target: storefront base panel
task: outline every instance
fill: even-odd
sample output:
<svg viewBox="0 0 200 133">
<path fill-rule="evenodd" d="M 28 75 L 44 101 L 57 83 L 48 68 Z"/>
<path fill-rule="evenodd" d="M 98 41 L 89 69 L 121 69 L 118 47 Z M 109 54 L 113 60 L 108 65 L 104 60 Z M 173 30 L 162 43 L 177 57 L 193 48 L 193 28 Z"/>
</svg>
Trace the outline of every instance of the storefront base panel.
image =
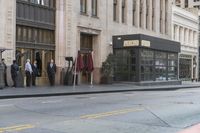
<svg viewBox="0 0 200 133">
<path fill-rule="evenodd" d="M 157 86 L 162 85 L 181 85 L 182 83 L 182 81 L 176 80 L 174 81 L 150 81 L 136 82 L 116 82 L 118 83 L 122 83 L 134 85 L 139 86 L 152 86 L 153 85 Z"/>
</svg>

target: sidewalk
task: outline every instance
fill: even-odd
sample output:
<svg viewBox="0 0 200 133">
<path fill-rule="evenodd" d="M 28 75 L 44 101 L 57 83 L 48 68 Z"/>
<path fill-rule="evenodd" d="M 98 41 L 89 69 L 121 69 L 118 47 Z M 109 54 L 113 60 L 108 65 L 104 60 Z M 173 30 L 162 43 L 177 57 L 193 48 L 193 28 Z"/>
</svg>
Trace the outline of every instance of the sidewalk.
<svg viewBox="0 0 200 133">
<path fill-rule="evenodd" d="M 92 86 L 88 85 L 80 85 L 75 87 L 75 88 L 72 86 L 62 86 L 48 87 L 50 86 L 42 87 L 35 87 L 25 88 L 27 87 L 21 88 L 5 88 L 1 90 L 0 91 L 0 99 L 20 98 L 35 97 L 39 97 L 56 96 L 75 95 L 87 94 L 106 93 L 124 92 L 131 91 L 153 91 L 157 90 L 157 91 L 182 89 L 193 88 L 199 88 L 200 90 L 200 82 L 183 82 L 183 84 L 181 85 L 172 85 L 152 86 L 137 86 L 129 84 L 121 83 L 122 84 L 103 85 L 96 85 Z"/>
</svg>

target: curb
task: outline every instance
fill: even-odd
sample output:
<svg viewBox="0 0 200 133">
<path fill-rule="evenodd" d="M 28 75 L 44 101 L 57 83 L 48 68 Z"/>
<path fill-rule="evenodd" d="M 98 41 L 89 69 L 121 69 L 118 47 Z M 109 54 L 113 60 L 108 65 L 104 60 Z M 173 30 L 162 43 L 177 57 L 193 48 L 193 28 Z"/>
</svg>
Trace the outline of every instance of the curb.
<svg viewBox="0 0 200 133">
<path fill-rule="evenodd" d="M 117 90 L 106 90 L 100 91 L 102 90 L 98 91 L 99 90 L 95 91 L 89 91 L 83 92 L 85 91 L 79 92 L 73 92 L 57 93 L 52 93 L 36 94 L 24 94 L 20 95 L 22 94 L 16 95 L 8 95 L 0 96 L 0 99 L 11 99 L 24 98 L 41 97 L 46 97 L 61 96 L 65 96 L 78 95 L 95 94 L 112 93 L 128 92 L 137 91 L 169 91 L 182 89 L 195 88 L 200 88 L 200 86 L 180 86 L 178 87 L 168 87 L 158 88 L 150 89 L 152 88 L 140 89 L 133 89 Z"/>
</svg>

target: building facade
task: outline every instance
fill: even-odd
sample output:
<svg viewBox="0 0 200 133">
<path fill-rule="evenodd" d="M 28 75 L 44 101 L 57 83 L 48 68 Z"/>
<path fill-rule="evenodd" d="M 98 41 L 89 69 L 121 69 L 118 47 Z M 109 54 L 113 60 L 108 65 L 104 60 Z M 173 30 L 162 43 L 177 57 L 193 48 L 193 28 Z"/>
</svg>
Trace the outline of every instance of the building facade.
<svg viewBox="0 0 200 133">
<path fill-rule="evenodd" d="M 178 80 L 178 54 L 180 51 L 180 43 L 175 41 L 149 36 L 142 34 L 134 34 L 132 35 L 119 35 L 113 37 L 113 42 L 114 54 L 116 58 L 115 60 L 114 73 L 114 80 L 120 82 L 120 81 L 133 82 L 138 85 L 165 84 L 179 84 L 182 82 Z"/>
<path fill-rule="evenodd" d="M 23 74 L 24 66 L 25 62 L 26 64 L 26 59 L 30 59 L 32 62 L 37 59 L 38 72 L 39 70 L 38 84 L 45 83 L 47 75 L 46 70 L 46 66 L 48 62 L 50 62 L 51 59 L 55 59 L 55 33 L 56 25 L 55 21 L 56 15 L 55 16 L 56 10 L 56 1 L 54 0 L 17 0 L 16 3 L 16 55 L 17 63 L 21 66 L 22 72 Z"/>
<path fill-rule="evenodd" d="M 14 0 L 7 2 L 0 0 L 2 8 L 0 8 L 1 17 L 4 19 L 3 26 L 1 24 L 1 33 L 2 35 L 0 40 L 3 47 L 10 39 L 11 54 L 4 54 L 4 58 L 9 62 L 6 64 L 10 64 L 12 59 L 17 58 L 22 67 L 25 61 L 28 57 L 32 60 L 39 60 L 41 76 L 39 81 L 45 82 L 46 78 L 46 64 L 51 58 L 55 58 L 55 61 L 58 67 L 56 82 L 60 84 L 61 71 L 68 65 L 64 57 L 71 57 L 76 58 L 78 51 L 81 51 L 82 56 L 86 56 L 89 52 L 93 51 L 94 69 L 94 83 L 100 83 L 100 70 L 102 63 L 106 58 L 108 54 L 113 52 L 113 46 L 112 37 L 116 35 L 139 34 L 144 34 L 169 40 L 171 39 L 172 27 L 171 17 L 172 13 L 171 4 L 173 0 Z M 89 83 L 88 78 L 90 74 L 83 72 L 79 74 L 79 83 Z M 5 31 L 9 31 L 8 35 Z M 4 27 L 10 27 L 7 29 Z"/>
<path fill-rule="evenodd" d="M 58 18 L 59 24 L 57 28 L 58 29 L 57 36 L 57 41 L 60 41 L 62 43 L 57 43 L 57 47 L 56 51 L 60 51 L 58 52 L 56 57 L 57 63 L 60 67 L 66 66 L 62 59 L 66 56 L 71 56 L 76 57 L 78 51 L 85 51 L 83 50 L 93 51 L 94 59 L 94 79 L 95 83 L 99 83 L 100 79 L 100 70 L 102 63 L 106 58 L 108 54 L 112 52 L 112 37 L 115 35 L 138 34 L 143 33 L 149 35 L 167 39 L 171 39 L 171 0 L 73 0 L 75 1 L 67 0 L 61 0 L 57 3 L 59 8 Z M 84 73 L 79 75 L 81 83 L 87 83 Z"/>
<path fill-rule="evenodd" d="M 200 1 L 198 0 L 174 0 L 175 4 L 179 7 L 184 8 L 194 8 L 192 7 L 200 9 Z"/>
<path fill-rule="evenodd" d="M 172 29 L 172 38 L 176 41 L 177 41 L 181 43 L 181 52 L 179 55 L 179 78 L 183 80 L 186 80 L 197 79 L 198 75 L 198 41 L 199 23 L 198 14 L 195 14 L 188 11 L 182 8 L 175 6 L 173 6 L 172 11 L 173 11 L 172 22 L 173 22 Z"/>
</svg>

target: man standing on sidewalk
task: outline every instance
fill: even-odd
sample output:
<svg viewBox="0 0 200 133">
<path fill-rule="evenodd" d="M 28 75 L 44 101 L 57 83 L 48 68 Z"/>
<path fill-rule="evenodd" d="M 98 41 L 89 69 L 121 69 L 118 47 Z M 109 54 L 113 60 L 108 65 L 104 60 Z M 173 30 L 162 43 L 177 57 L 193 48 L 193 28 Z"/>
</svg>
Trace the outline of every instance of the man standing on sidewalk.
<svg viewBox="0 0 200 133">
<path fill-rule="evenodd" d="M 11 75 L 14 85 L 13 83 L 13 87 L 17 87 L 17 78 L 19 71 L 19 66 L 17 65 L 16 60 L 13 60 L 13 64 L 11 66 Z"/>
<path fill-rule="evenodd" d="M 2 59 L 2 63 L 4 67 L 4 82 L 6 87 L 8 87 L 7 78 L 7 65 L 5 63 L 5 59 Z"/>
<path fill-rule="evenodd" d="M 31 83 L 31 75 L 33 71 L 32 70 L 31 64 L 30 63 L 30 59 L 27 59 L 27 64 L 26 62 L 25 67 L 26 81 L 26 86 L 29 87 L 30 87 Z"/>
<path fill-rule="evenodd" d="M 33 64 L 31 64 L 33 72 L 32 73 L 32 86 L 36 86 L 36 77 L 38 76 L 38 72 L 37 61 L 35 60 Z"/>
<path fill-rule="evenodd" d="M 50 63 L 48 63 L 47 70 L 49 81 L 51 86 L 54 86 L 55 82 L 56 66 L 56 64 L 55 64 L 53 59 L 52 58 Z"/>
</svg>

